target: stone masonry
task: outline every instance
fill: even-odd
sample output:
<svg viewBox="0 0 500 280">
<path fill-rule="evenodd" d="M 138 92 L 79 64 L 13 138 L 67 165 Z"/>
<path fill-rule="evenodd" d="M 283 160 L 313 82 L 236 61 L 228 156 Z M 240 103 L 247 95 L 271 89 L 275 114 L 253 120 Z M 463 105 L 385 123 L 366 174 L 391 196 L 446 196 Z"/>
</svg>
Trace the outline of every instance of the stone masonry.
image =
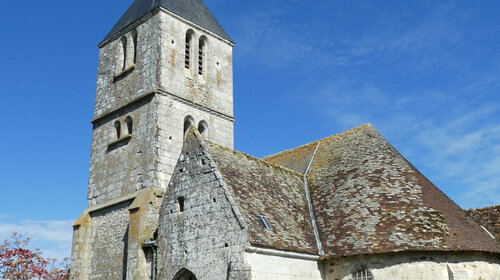
<svg viewBox="0 0 500 280">
<path fill-rule="evenodd" d="M 182 149 L 187 118 L 194 126 L 207 126 L 203 136 L 213 142 L 233 148 L 233 133 L 232 42 L 188 21 L 166 9 L 158 7 L 127 26 L 100 44 L 99 61 L 92 138 L 88 193 L 89 206 L 75 223 L 72 256 L 72 274 L 79 279 L 151 279 L 152 253 L 143 247 L 144 242 L 154 239 L 158 221 L 158 213 L 161 202 Z M 185 41 L 187 32 L 193 33 L 192 66 L 189 70 L 185 68 Z M 197 72 L 198 43 L 201 38 L 206 41 L 203 74 Z"/>
</svg>

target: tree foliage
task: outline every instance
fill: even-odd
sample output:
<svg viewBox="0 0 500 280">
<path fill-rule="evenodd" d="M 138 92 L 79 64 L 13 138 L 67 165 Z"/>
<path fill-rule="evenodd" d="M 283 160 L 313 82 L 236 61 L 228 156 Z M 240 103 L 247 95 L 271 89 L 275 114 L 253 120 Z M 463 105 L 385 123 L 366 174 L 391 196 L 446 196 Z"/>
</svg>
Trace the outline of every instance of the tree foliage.
<svg viewBox="0 0 500 280">
<path fill-rule="evenodd" d="M 0 246 L 0 279 L 11 280 L 63 280 L 68 278 L 67 260 L 60 264 L 63 268 L 56 267 L 56 259 L 47 259 L 41 256 L 41 251 L 38 249 L 32 250 L 28 248 L 30 237 L 26 238 L 18 233 L 13 233 L 10 239 L 4 241 Z"/>
</svg>

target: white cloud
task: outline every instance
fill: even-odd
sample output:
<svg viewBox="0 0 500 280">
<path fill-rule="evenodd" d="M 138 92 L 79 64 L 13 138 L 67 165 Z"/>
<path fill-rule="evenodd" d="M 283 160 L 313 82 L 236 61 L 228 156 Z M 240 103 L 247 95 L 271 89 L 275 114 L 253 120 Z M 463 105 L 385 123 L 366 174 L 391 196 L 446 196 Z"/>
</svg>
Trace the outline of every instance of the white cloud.
<svg viewBox="0 0 500 280">
<path fill-rule="evenodd" d="M 72 232 L 72 223 L 75 221 L 64 220 L 40 221 L 28 220 L 16 222 L 8 221 L 4 220 L 9 216 L 0 214 L 0 240 L 4 240 L 10 238 L 11 234 L 16 232 L 23 235 L 23 236 L 32 238 L 30 248 L 39 248 L 45 257 L 55 258 L 61 261 L 66 257 L 69 257 L 71 252 Z"/>
</svg>

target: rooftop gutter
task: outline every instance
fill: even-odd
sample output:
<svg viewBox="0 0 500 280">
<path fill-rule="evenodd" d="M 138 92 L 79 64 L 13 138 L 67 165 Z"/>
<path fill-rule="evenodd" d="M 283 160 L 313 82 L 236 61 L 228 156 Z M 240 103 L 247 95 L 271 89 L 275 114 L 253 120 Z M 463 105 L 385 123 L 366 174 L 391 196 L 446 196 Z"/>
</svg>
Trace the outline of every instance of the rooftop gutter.
<svg viewBox="0 0 500 280">
<path fill-rule="evenodd" d="M 322 141 L 319 141 L 316 147 L 309 163 L 304 173 L 304 186 L 309 209 L 310 215 L 311 220 L 314 231 L 316 241 L 319 255 L 324 255 L 324 251 L 322 245 L 319 235 L 319 233 L 315 217 L 313 209 L 312 202 L 308 185 L 308 180 L 307 175 L 318 149 L 321 142 Z"/>
</svg>

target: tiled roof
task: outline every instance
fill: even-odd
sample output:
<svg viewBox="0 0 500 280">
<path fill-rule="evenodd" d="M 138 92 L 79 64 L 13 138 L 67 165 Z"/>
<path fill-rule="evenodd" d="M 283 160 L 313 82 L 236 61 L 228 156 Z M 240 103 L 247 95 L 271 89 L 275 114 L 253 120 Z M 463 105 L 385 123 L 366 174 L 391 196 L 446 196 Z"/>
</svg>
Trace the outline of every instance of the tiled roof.
<svg viewBox="0 0 500 280">
<path fill-rule="evenodd" d="M 495 206 L 483 208 L 467 210 L 468 214 L 478 223 L 483 226 L 499 240 L 500 240 L 500 205 Z"/>
<path fill-rule="evenodd" d="M 309 213 L 307 201 L 305 194 L 302 174 L 293 171 L 288 169 L 211 143 L 205 142 L 204 146 L 211 157 L 222 176 L 223 181 L 227 184 L 229 191 L 242 215 L 247 226 L 250 242 L 253 246 L 313 254 L 318 252 Z M 258 218 L 258 215 L 266 216 L 272 228 L 272 232 L 265 230 Z"/>
<path fill-rule="evenodd" d="M 500 244 L 492 238 L 460 208 L 417 170 L 388 143 L 370 124 L 273 156 L 266 157 L 270 162 L 280 164 L 299 171 L 303 171 L 310 153 L 320 143 L 308 174 L 308 180 L 320 237 L 326 257 L 405 251 L 477 251 L 500 252 Z"/>
<path fill-rule="evenodd" d="M 115 35 L 150 12 L 153 11 L 159 7 L 161 7 L 175 14 L 180 17 L 189 21 L 227 40 L 232 42 L 231 39 L 221 26 L 216 19 L 203 2 L 202 0 L 135 0 L 133 3 L 125 13 L 119 20 L 103 40 L 101 44 L 108 42 Z"/>
</svg>

